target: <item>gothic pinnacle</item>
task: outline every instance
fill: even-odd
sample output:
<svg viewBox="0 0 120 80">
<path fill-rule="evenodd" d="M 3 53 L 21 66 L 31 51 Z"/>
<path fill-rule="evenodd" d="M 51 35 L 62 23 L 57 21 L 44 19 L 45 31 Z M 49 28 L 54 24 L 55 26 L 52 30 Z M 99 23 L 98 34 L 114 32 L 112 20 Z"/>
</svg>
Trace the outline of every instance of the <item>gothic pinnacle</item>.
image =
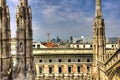
<svg viewBox="0 0 120 80">
<path fill-rule="evenodd" d="M 6 0 L 0 0 L 0 7 L 2 7 L 6 5 Z"/>
<path fill-rule="evenodd" d="M 28 0 L 20 0 L 20 3 L 24 6 L 28 6 Z"/>
<path fill-rule="evenodd" d="M 12 80 L 12 70 L 11 72 L 12 68 L 12 60 L 10 59 L 12 59 L 11 55 L 10 51 L 11 53 L 11 48 L 10 41 L 11 37 L 10 24 L 10 19 L 9 8 L 6 4 L 6 0 L 0 0 L 0 57 L 1 55 L 0 60 L 0 80 Z"/>
<path fill-rule="evenodd" d="M 16 54 L 17 52 L 16 57 L 16 59 L 17 65 L 15 65 L 15 69 L 17 69 L 13 71 L 16 76 L 12 77 L 15 79 L 13 80 L 35 80 L 35 73 L 34 66 L 32 46 L 32 12 L 30 6 L 28 6 L 28 0 L 19 0 L 20 2 L 18 3 L 20 3 L 17 8 L 16 17 L 17 27 L 16 25 L 17 29 L 16 34 L 17 41 Z"/>
<path fill-rule="evenodd" d="M 101 5 L 101 0 L 96 0 L 96 17 L 102 16 L 102 13 L 101 8 L 102 10 Z"/>
</svg>

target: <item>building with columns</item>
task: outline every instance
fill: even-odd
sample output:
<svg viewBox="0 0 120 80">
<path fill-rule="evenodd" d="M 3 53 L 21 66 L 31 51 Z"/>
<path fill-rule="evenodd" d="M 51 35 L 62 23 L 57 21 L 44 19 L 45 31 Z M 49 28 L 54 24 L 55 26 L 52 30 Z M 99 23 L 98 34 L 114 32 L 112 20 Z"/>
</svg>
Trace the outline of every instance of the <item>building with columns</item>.
<svg viewBox="0 0 120 80">
<path fill-rule="evenodd" d="M 10 24 L 10 18 L 9 9 L 6 3 L 6 0 L 0 0 L 0 80 L 11 80 L 12 78 L 12 62 L 11 59 L 12 61 L 11 57 L 12 59 L 11 54 L 10 51 L 11 53 L 10 41 L 11 37 Z"/>
<path fill-rule="evenodd" d="M 33 48 L 34 50 L 33 49 L 34 56 L 34 60 L 35 62 L 37 75 L 36 80 L 48 79 L 52 78 L 57 79 L 63 80 L 72 79 L 72 80 L 76 79 L 79 80 L 77 79 L 82 79 L 83 77 L 88 80 L 91 80 L 92 78 L 92 74 L 91 74 L 93 70 L 92 68 L 93 60 L 92 48 L 89 50 L 68 48 L 51 48 L 37 49 Z"/>
<path fill-rule="evenodd" d="M 76 80 L 82 79 L 93 80 L 94 76 L 94 74 L 93 74 L 95 69 L 94 68 L 94 60 L 93 48 L 92 43 L 86 43 L 72 44 L 72 46 L 67 48 L 45 48 L 35 47 L 40 44 L 34 43 L 33 44 L 33 51 L 36 70 L 37 76 L 36 75 L 36 80 L 48 79 L 49 80 L 49 78 L 55 78 L 63 80 L 63 79 L 65 80 L 69 79 Z M 109 53 L 106 57 L 113 55 L 112 53 L 113 53 L 118 49 L 118 45 L 117 43 L 107 43 L 106 46 L 106 52 Z M 117 47 L 113 47 L 116 46 L 117 46 Z M 78 46 L 79 44 L 79 48 Z"/>
<path fill-rule="evenodd" d="M 92 43 L 76 43 L 71 44 L 71 42 L 70 45 L 72 45 L 72 46 L 64 48 L 60 47 L 52 48 L 48 48 L 44 46 L 39 42 L 33 42 L 33 52 L 35 65 L 36 71 L 36 80 L 42 80 L 47 79 L 47 80 L 51 79 L 55 78 L 54 79 L 58 78 L 62 80 L 70 79 L 74 80 L 84 79 L 82 78 L 89 80 L 93 79 L 93 77 L 94 75 L 92 74 L 94 70 L 94 67 L 93 62 L 94 64 L 93 55 L 93 48 Z M 106 43 L 106 52 L 109 53 L 107 56 L 108 57 L 112 55 L 118 48 L 118 43 Z M 16 40 L 14 39 L 12 39 L 11 44 L 11 52 L 14 56 L 16 52 L 15 48 L 16 44 Z"/>
<path fill-rule="evenodd" d="M 47 79 L 49 80 L 51 78 L 53 79 L 58 78 L 66 80 L 67 79 L 71 79 L 73 80 L 73 78 L 77 80 L 79 79 L 83 79 L 83 77 L 87 79 L 88 78 L 92 79 L 94 75 L 95 74 L 92 74 L 94 70 L 94 67 L 93 62 L 94 64 L 93 55 L 93 48 L 92 43 L 74 43 L 72 44 L 70 43 L 72 46 L 64 48 L 59 47 L 53 48 L 48 48 L 44 46 L 39 42 L 33 42 L 33 52 L 35 65 L 36 71 L 36 80 L 40 80 Z M 106 58 L 108 58 L 115 53 L 116 50 L 119 49 L 119 44 L 117 43 L 112 43 L 108 42 L 110 43 L 106 43 L 106 53 L 110 53 L 107 55 L 106 54 Z M 11 52 L 14 56 L 16 52 L 16 47 L 15 49 L 16 44 L 16 40 L 14 39 L 12 39 L 11 42 Z M 13 61 L 15 61 L 14 59 Z"/>
</svg>

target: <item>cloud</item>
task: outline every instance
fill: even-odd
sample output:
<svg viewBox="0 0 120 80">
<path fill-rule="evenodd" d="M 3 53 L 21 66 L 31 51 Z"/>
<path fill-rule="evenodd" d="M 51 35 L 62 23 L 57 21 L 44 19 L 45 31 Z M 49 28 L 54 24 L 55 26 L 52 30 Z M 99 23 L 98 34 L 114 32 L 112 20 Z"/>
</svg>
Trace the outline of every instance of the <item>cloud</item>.
<svg viewBox="0 0 120 80">
<path fill-rule="evenodd" d="M 15 18 L 16 12 L 16 7 L 18 3 L 18 0 L 7 0 L 7 4 L 9 8 L 10 16 L 10 24 L 11 32 L 11 36 L 12 38 L 16 36 L 16 22 Z"/>
<path fill-rule="evenodd" d="M 10 16 L 11 20 L 10 21 L 11 33 L 11 37 L 13 37 L 11 38 L 16 37 L 16 13 L 17 5 L 19 5 L 19 0 L 7 0 L 7 5 L 9 6 Z M 34 1 L 32 0 L 27 0 L 32 3 Z M 38 0 L 34 0 L 36 1 Z"/>
<path fill-rule="evenodd" d="M 7 3 L 13 6 L 14 6 L 18 5 L 19 1 L 20 0 L 7 0 Z"/>
<path fill-rule="evenodd" d="M 46 20 L 44 21 L 49 21 L 46 23 L 55 23 L 63 21 L 64 22 L 72 21 L 76 22 L 74 21 L 78 22 L 82 20 L 80 19 L 84 19 L 84 18 L 89 16 L 86 16 L 84 12 L 83 11 L 79 11 L 81 10 L 79 9 L 75 11 L 72 7 L 71 9 L 71 5 L 68 6 L 69 3 L 72 3 L 70 4 L 75 3 L 73 4 L 78 3 L 76 1 L 72 0 L 68 1 L 68 0 L 64 1 L 61 1 L 61 3 L 57 5 L 54 5 L 48 4 L 46 1 L 44 5 L 43 4 L 44 7 L 40 9 L 40 14 L 42 14 L 42 17 Z M 65 5 L 66 4 L 68 5 Z"/>
<path fill-rule="evenodd" d="M 103 4 L 103 15 L 105 19 L 105 23 L 106 27 L 105 25 L 106 29 L 106 33 L 107 37 L 119 37 L 120 35 L 119 28 L 120 22 L 120 18 L 118 18 L 120 14 L 120 8 L 119 10 L 120 4 L 119 5 L 120 1 L 118 0 L 114 0 L 116 1 L 108 0 L 110 1 L 105 1 Z"/>
<path fill-rule="evenodd" d="M 33 37 L 34 39 L 39 41 L 42 40 L 46 40 L 46 35 L 48 32 L 51 33 L 51 38 L 58 36 L 60 36 L 65 39 L 66 37 L 70 35 L 71 36 L 81 35 L 89 37 L 90 36 L 92 36 L 92 25 L 95 12 L 95 1 L 91 0 L 53 0 L 28 0 L 30 5 L 32 9 L 33 16 L 32 21 L 33 19 Z M 102 3 L 103 18 L 105 19 L 106 31 L 107 36 L 116 36 L 120 35 L 119 28 L 118 30 L 120 23 L 120 18 L 119 20 L 120 11 L 119 6 L 120 8 L 119 2 L 120 4 L 120 0 L 114 0 L 116 1 L 110 0 L 103 0 Z M 19 0 L 7 0 L 7 3 L 10 9 L 11 19 L 11 26 L 12 36 L 15 35 L 16 31 L 15 32 L 16 24 L 16 10 L 18 3 L 19 5 Z M 117 31 L 117 35 L 116 33 Z"/>
<path fill-rule="evenodd" d="M 33 39 L 37 39 L 35 40 L 40 41 L 40 37 L 38 36 L 42 36 L 40 35 L 42 34 L 38 33 L 42 31 L 40 27 L 34 26 L 33 27 Z M 37 35 L 36 36 L 36 34 L 37 34 Z"/>
<path fill-rule="evenodd" d="M 105 1 L 103 4 L 104 9 L 107 10 L 111 10 L 116 9 L 120 7 L 119 2 L 118 0 L 113 1 L 111 0 L 107 0 L 109 1 Z M 115 4 L 117 5 L 114 5 Z"/>
<path fill-rule="evenodd" d="M 120 5 L 118 0 L 113 1 L 111 0 L 108 1 L 103 3 L 103 12 L 106 17 L 110 17 L 109 16 L 113 18 L 115 17 L 119 17 L 117 16 L 120 15 L 120 10 L 119 9 Z"/>
<path fill-rule="evenodd" d="M 37 11 L 39 15 L 38 17 L 40 17 L 39 22 L 40 26 L 42 29 L 41 33 L 39 30 L 39 33 L 45 35 L 48 33 L 48 32 L 52 34 L 51 36 L 54 37 L 59 35 L 60 36 L 65 39 L 66 36 L 75 35 L 75 34 L 78 35 L 78 34 L 82 35 L 91 36 L 88 34 L 90 33 L 85 32 L 86 29 L 90 30 L 91 29 L 87 29 L 91 27 L 90 25 L 92 25 L 92 17 L 88 15 L 92 13 L 89 13 L 86 15 L 86 13 L 80 8 L 79 4 L 83 4 L 82 3 L 82 1 L 78 0 L 77 1 L 73 0 L 59 0 L 59 3 L 52 2 L 53 0 L 51 2 L 47 0 L 40 0 L 41 3 L 39 3 L 39 7 L 36 8 L 40 10 L 34 10 Z M 92 4 L 90 3 L 85 4 L 88 6 L 89 6 Z M 43 37 L 44 36 L 39 35 L 42 39 Z M 81 2 L 81 3 L 76 2 L 78 1 Z M 33 18 L 36 18 L 34 15 Z M 72 7 L 75 6 L 77 7 Z M 68 30 L 67 32 L 65 31 Z M 87 31 L 90 32 L 92 31 Z M 72 33 L 75 32 L 77 33 Z M 87 35 L 85 34 L 87 33 Z M 91 0 L 90 1 L 91 3 Z"/>
<path fill-rule="evenodd" d="M 11 34 L 12 36 L 10 37 L 13 37 L 11 38 L 16 37 L 16 22 L 15 24 L 16 20 L 15 19 L 11 19 L 10 24 L 11 24 L 10 29 L 11 27 Z"/>
<path fill-rule="evenodd" d="M 50 18 L 54 17 L 57 11 L 58 8 L 59 10 L 59 6 L 46 6 L 46 8 L 42 11 L 41 12 L 45 17 Z"/>
</svg>

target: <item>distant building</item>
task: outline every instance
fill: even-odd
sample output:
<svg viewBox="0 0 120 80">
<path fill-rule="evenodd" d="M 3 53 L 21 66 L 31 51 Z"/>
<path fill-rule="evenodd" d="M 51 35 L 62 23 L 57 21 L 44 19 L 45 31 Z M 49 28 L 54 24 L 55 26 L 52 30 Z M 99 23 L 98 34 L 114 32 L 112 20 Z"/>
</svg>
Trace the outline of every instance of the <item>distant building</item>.
<svg viewBox="0 0 120 80">
<path fill-rule="evenodd" d="M 77 79 L 81 78 L 82 80 L 82 77 L 86 77 L 86 80 L 88 75 L 89 75 L 92 80 L 93 62 L 93 48 L 92 43 L 83 43 L 69 44 L 72 46 L 66 48 L 60 47 L 53 48 L 47 47 L 42 44 L 39 42 L 33 42 L 33 50 L 34 60 L 36 69 L 37 77 L 36 75 L 36 80 L 48 79 L 53 78 L 53 77 L 59 79 L 68 79 L 72 78 L 73 79 Z M 106 46 L 106 52 L 111 54 L 112 56 L 112 52 L 113 54 L 117 48 L 118 44 L 114 43 L 107 43 Z M 12 47 L 11 52 L 12 52 L 14 56 L 15 51 L 15 46 L 16 44 L 15 39 L 12 39 Z M 117 47 L 114 47 L 115 46 Z M 108 56 L 109 58 L 109 55 Z"/>
<path fill-rule="evenodd" d="M 33 42 L 33 46 L 32 44 L 33 48 L 48 48 L 48 47 L 44 45 L 40 42 Z"/>
<path fill-rule="evenodd" d="M 109 42 L 117 43 L 118 39 L 117 37 L 111 37 L 110 39 L 109 37 Z"/>
<path fill-rule="evenodd" d="M 83 36 L 76 38 L 72 37 L 72 43 L 92 43 L 92 39 L 88 38 L 86 38 Z M 71 42 L 71 37 L 70 40 Z"/>
</svg>

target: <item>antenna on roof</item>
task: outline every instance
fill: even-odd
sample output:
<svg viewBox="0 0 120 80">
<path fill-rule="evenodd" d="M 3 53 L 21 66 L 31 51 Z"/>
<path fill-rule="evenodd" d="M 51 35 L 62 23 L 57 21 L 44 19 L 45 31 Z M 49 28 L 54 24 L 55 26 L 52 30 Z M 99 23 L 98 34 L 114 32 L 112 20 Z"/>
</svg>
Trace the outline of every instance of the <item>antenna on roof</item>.
<svg viewBox="0 0 120 80">
<path fill-rule="evenodd" d="M 48 44 L 50 41 L 50 33 L 47 34 L 48 38 L 48 42 L 47 40 Z"/>
</svg>

